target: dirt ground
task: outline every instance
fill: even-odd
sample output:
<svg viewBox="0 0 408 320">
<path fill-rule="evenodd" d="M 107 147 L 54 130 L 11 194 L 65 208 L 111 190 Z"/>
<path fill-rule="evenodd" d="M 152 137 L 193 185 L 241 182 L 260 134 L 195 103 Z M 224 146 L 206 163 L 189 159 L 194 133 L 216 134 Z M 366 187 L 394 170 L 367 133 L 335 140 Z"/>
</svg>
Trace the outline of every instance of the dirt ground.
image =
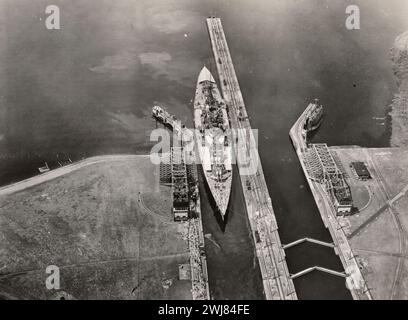
<svg viewBox="0 0 408 320">
<path fill-rule="evenodd" d="M 348 177 L 347 180 L 351 188 L 354 203 L 367 203 L 361 207 L 360 212 L 347 218 L 343 218 L 346 232 L 352 249 L 358 256 L 364 275 L 374 299 L 408 299 L 408 266 L 407 262 L 408 252 L 407 240 L 408 232 L 408 148 L 343 148 L 331 148 L 339 157 Z M 374 179 L 366 181 L 361 181 L 356 178 L 348 164 L 353 161 L 364 161 Z M 367 194 L 361 191 L 365 187 L 369 193 L 369 198 L 367 202 Z"/>
<path fill-rule="evenodd" d="M 55 298 L 57 291 L 46 289 L 45 282 L 48 275 L 45 270 L 50 264 L 60 267 L 60 291 L 77 299 L 191 299 L 191 281 L 178 279 L 178 266 L 189 261 L 186 237 L 187 226 L 172 221 L 170 188 L 158 185 L 159 171 L 146 156 L 134 156 L 91 165 L 77 170 L 66 175 L 13 194 L 0 196 L 0 298 L 43 299 Z"/>
</svg>

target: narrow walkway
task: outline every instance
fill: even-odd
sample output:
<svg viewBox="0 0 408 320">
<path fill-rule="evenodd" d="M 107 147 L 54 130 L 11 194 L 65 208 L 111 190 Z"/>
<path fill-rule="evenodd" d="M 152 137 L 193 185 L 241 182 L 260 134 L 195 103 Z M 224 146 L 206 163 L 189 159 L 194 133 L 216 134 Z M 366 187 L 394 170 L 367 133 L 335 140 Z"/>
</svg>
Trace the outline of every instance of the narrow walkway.
<svg viewBox="0 0 408 320">
<path fill-rule="evenodd" d="M 314 266 L 301 271 L 295 274 L 292 274 L 291 277 L 293 279 L 299 277 L 316 270 L 341 277 L 347 277 L 347 274 L 344 272 L 340 272 L 325 268 L 317 266 Z"/>
<path fill-rule="evenodd" d="M 288 244 L 284 245 L 283 244 L 283 249 L 288 249 L 299 244 L 306 242 L 308 242 L 324 246 L 328 247 L 335 248 L 335 244 L 332 242 L 329 243 L 311 238 L 306 238 L 308 237 L 300 239 L 299 239 Z"/>
</svg>

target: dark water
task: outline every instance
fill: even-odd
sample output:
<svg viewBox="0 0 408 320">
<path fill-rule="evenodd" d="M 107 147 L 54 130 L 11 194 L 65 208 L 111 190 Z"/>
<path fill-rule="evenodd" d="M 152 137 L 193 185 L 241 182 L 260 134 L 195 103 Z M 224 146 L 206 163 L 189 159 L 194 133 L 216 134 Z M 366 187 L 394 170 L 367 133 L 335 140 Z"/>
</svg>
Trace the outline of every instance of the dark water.
<svg viewBox="0 0 408 320">
<path fill-rule="evenodd" d="M 330 236 L 324 227 L 288 137 L 289 129 L 311 98 L 319 97 L 325 108 L 325 120 L 313 140 L 333 145 L 356 144 L 367 146 L 387 146 L 390 130 L 372 117 L 385 117 L 395 86 L 388 53 L 396 36 L 408 29 L 408 4 L 405 0 L 343 1 L 314 0 L 260 1 L 159 1 L 103 0 L 53 1 L 61 10 L 62 30 L 46 30 L 44 26 L 45 8 L 49 0 L 0 0 L 0 183 L 5 184 L 32 175 L 43 161 L 55 162 L 57 155 L 75 160 L 97 154 L 147 152 L 150 148 L 149 135 L 155 124 L 149 119 L 151 107 L 155 102 L 164 106 L 191 125 L 191 106 L 197 74 L 204 63 L 214 70 L 204 18 L 215 13 L 222 18 L 227 37 L 253 127 L 259 129 L 259 147 L 264 170 L 278 220 L 282 242 L 287 243 L 305 236 L 330 241 Z M 262 288 L 246 219 L 242 212 L 239 187 L 235 178 L 229 224 L 224 233 L 220 232 L 208 204 L 204 202 L 204 228 L 222 249 L 207 239 L 207 247 L 212 291 L 215 298 L 262 298 Z M 350 298 L 342 280 L 316 272 L 294 281 L 300 298 Z M 340 262 L 331 250 L 310 245 L 304 245 L 286 251 L 291 273 L 315 264 L 341 270 Z M 361 30 L 349 31 L 344 28 L 345 8 L 349 4 L 359 4 L 361 11 Z"/>
<path fill-rule="evenodd" d="M 208 268 L 211 297 L 216 300 L 223 299 L 263 299 L 263 293 L 262 280 L 258 263 L 254 250 L 254 246 L 251 233 L 248 219 L 244 207 L 245 205 L 240 180 L 235 166 L 231 194 L 231 200 L 227 215 L 227 222 L 224 232 L 216 221 L 219 217 L 213 209 L 211 194 L 209 194 L 202 177 L 200 180 L 200 195 L 204 201 L 202 205 L 204 233 L 206 237 L 206 251 L 208 259 Z"/>
</svg>

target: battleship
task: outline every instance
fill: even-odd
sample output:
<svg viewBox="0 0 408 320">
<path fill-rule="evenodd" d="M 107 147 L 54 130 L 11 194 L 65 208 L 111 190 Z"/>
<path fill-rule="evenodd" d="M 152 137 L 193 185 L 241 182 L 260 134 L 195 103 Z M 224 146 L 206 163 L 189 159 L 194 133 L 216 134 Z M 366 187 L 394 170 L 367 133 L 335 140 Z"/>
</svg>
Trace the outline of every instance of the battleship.
<svg viewBox="0 0 408 320">
<path fill-rule="evenodd" d="M 215 203 L 217 210 L 223 220 L 225 219 L 231 191 L 232 173 L 231 148 L 230 127 L 227 111 L 227 107 L 222 98 L 216 83 L 210 71 L 204 66 L 201 71 L 198 78 L 194 102 L 194 124 L 197 131 L 197 147 L 203 170 L 204 176 Z"/>
</svg>

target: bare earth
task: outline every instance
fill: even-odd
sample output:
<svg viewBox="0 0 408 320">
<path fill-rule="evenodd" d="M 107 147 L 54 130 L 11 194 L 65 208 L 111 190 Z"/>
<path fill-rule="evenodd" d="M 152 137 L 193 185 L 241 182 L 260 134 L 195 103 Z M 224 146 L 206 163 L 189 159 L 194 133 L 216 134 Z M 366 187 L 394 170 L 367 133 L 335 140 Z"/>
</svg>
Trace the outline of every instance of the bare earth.
<svg viewBox="0 0 408 320">
<path fill-rule="evenodd" d="M 57 265 L 61 272 L 61 292 L 78 299 L 191 299 L 191 281 L 178 279 L 178 264 L 189 263 L 188 246 L 186 238 L 187 225 L 172 222 L 170 188 L 158 185 L 158 168 L 153 165 L 147 156 L 114 156 L 91 164 L 80 165 L 61 176 L 52 171 L 53 179 L 34 186 L 25 189 L 19 185 L 21 191 L 10 193 L 5 189 L 0 190 L 0 298 L 41 299 L 55 298 L 59 292 L 46 289 L 45 282 L 47 275 L 45 270 L 48 265 Z"/>
<path fill-rule="evenodd" d="M 347 180 L 350 185 L 355 203 L 361 203 L 360 213 L 346 218 L 342 218 L 352 249 L 357 255 L 363 269 L 363 275 L 367 281 L 374 299 L 408 299 L 408 249 L 407 245 L 408 225 L 408 148 L 402 148 L 344 148 L 332 147 L 331 149 L 338 155 L 349 178 Z M 361 181 L 356 179 L 349 165 L 353 161 L 364 161 L 369 169 L 373 179 L 368 181 Z M 368 192 L 363 192 L 364 188 Z"/>
</svg>

